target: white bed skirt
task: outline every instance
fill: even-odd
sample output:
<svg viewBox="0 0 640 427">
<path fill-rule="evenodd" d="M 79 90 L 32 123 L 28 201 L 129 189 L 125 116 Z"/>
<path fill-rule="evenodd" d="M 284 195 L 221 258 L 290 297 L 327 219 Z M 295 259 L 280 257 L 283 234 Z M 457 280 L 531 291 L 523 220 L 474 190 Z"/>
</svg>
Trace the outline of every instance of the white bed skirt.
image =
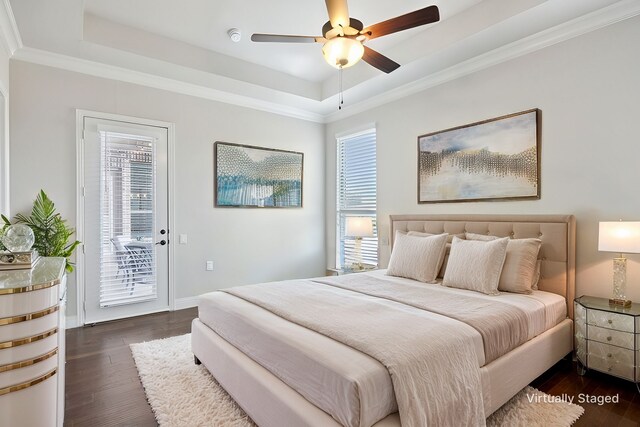
<svg viewBox="0 0 640 427">
<path fill-rule="evenodd" d="M 257 424 L 264 427 L 277 426 L 341 426 L 332 417 L 309 402 L 283 382 L 218 335 L 198 319 L 194 319 L 192 326 L 192 347 L 194 354 L 207 368 L 225 389 Z M 486 417 L 491 414 L 532 381 L 572 351 L 572 320 L 566 319 L 556 326 L 480 369 L 482 389 Z M 377 423 L 375 427 L 400 426 L 399 416 L 395 412 Z"/>
</svg>

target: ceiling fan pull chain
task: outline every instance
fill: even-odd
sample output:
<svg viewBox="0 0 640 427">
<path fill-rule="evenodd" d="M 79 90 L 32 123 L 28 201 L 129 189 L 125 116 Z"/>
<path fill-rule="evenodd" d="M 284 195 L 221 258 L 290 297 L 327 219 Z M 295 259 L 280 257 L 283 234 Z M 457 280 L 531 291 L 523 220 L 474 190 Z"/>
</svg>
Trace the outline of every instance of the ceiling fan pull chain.
<svg viewBox="0 0 640 427">
<path fill-rule="evenodd" d="M 343 69 L 341 66 L 339 69 L 339 110 L 343 109 L 342 108 L 343 100 Z"/>
</svg>

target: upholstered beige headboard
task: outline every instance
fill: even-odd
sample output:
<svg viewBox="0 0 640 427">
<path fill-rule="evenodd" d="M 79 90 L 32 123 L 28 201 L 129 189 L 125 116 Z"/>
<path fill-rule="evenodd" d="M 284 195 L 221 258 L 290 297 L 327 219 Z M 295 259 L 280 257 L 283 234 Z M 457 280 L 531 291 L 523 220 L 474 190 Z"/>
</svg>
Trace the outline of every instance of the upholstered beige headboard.
<svg viewBox="0 0 640 427">
<path fill-rule="evenodd" d="M 539 256 L 541 260 L 541 278 L 538 285 L 539 289 L 561 295 L 566 298 L 569 317 L 573 319 L 573 300 L 575 296 L 575 217 L 571 215 L 455 215 L 424 214 L 420 215 L 390 215 L 390 240 L 392 248 L 396 231 L 418 231 L 432 233 L 444 233 L 457 234 L 467 232 L 514 238 L 538 238 L 542 240 L 542 244 Z"/>
</svg>

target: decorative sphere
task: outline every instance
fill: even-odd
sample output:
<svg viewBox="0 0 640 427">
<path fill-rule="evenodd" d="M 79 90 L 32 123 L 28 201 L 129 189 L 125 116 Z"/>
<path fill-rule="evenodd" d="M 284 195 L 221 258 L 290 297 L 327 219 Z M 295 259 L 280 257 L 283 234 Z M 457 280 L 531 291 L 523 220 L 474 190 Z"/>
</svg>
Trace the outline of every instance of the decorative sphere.
<svg viewBox="0 0 640 427">
<path fill-rule="evenodd" d="M 15 224 L 8 227 L 5 231 L 2 240 L 3 245 L 11 252 L 26 252 L 30 250 L 35 241 L 35 237 L 31 228 L 23 224 Z"/>
</svg>

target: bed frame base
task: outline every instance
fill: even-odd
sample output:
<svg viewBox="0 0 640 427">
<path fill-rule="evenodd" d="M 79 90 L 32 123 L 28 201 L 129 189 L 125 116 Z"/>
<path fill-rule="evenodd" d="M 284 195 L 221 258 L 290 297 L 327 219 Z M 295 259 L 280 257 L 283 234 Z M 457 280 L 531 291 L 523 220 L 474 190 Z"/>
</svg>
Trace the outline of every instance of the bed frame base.
<svg viewBox="0 0 640 427">
<path fill-rule="evenodd" d="M 290 425 L 301 426 L 341 426 L 332 417 L 312 404 L 290 387 L 218 335 L 198 319 L 194 319 L 192 326 L 192 348 L 196 362 L 200 360 L 222 386 L 257 424 L 264 427 Z M 572 351 L 572 320 L 566 319 L 558 325 L 480 369 L 485 411 L 487 417 L 505 403 L 519 391 Z M 400 417 L 395 412 L 377 423 L 373 427 L 400 427 Z"/>
</svg>

